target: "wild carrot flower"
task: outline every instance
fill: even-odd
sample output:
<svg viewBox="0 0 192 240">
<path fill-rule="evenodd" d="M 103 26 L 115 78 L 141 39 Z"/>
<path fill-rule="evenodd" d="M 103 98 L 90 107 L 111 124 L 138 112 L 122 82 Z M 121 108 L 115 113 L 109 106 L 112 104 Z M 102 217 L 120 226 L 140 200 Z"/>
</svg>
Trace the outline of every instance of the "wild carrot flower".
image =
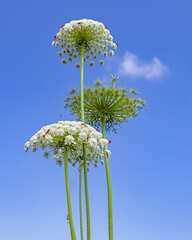
<svg viewBox="0 0 192 240">
<path fill-rule="evenodd" d="M 103 25 L 103 23 L 87 19 L 78 20 L 72 21 L 63 25 L 55 36 L 51 46 L 59 47 L 63 50 L 58 52 L 59 57 L 64 57 L 64 61 L 63 58 L 61 63 L 66 64 L 67 61 L 72 62 L 81 56 L 81 48 L 84 44 L 84 61 L 89 59 L 94 61 L 102 56 L 105 57 L 108 55 L 113 56 L 115 52 L 111 48 L 117 49 L 118 44 L 113 42 L 113 38 L 109 31 L 107 27 Z M 91 66 L 95 65 L 92 62 L 90 65 Z M 103 65 L 101 61 L 100 65 Z M 78 67 L 80 65 L 75 65 Z"/>
<path fill-rule="evenodd" d="M 29 151 L 30 147 L 33 152 L 37 151 L 40 147 L 43 151 L 43 156 L 48 159 L 52 151 L 57 164 L 61 166 L 63 162 L 64 150 L 64 146 L 68 146 L 68 151 L 69 160 L 74 166 L 77 161 L 80 163 L 80 166 L 83 165 L 82 158 L 83 154 L 83 150 L 82 143 L 85 143 L 88 163 L 89 165 L 93 161 L 98 164 L 98 160 L 101 160 L 104 155 L 104 146 L 106 149 L 109 142 L 102 138 L 102 134 L 100 133 L 90 126 L 81 122 L 71 121 L 60 121 L 57 123 L 45 126 L 32 137 L 30 141 L 26 142 L 24 147 L 25 151 Z"/>
</svg>

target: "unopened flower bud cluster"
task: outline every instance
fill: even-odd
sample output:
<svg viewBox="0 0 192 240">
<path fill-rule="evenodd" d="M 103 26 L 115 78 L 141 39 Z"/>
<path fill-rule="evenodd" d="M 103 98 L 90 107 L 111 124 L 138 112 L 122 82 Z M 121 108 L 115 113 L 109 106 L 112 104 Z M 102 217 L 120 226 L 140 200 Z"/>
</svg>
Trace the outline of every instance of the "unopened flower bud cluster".
<svg viewBox="0 0 192 240">
<path fill-rule="evenodd" d="M 108 29 L 108 28 L 103 25 L 103 23 L 91 20 L 85 19 L 73 21 L 67 23 L 62 26 L 59 31 L 54 38 L 54 41 L 52 42 L 52 46 L 59 47 L 62 49 L 58 53 L 59 57 L 61 57 L 63 65 L 68 63 L 66 62 L 72 62 L 81 56 L 81 48 L 84 44 L 84 61 L 90 60 L 89 65 L 94 67 L 94 61 L 101 56 L 105 57 L 108 55 L 113 56 L 114 52 L 111 48 L 117 49 L 118 44 L 113 42 L 113 38 Z M 80 63 L 76 63 L 75 66 L 80 69 Z M 104 64 L 104 60 L 100 60 L 100 65 Z"/>
<path fill-rule="evenodd" d="M 79 166 L 82 167 L 83 165 L 83 142 L 86 146 L 86 157 L 88 165 L 93 161 L 95 166 L 97 166 L 99 160 L 101 160 L 104 155 L 104 150 L 108 157 L 112 153 L 108 150 L 106 150 L 108 145 L 108 140 L 102 138 L 102 134 L 90 126 L 81 122 L 71 121 L 60 121 L 57 123 L 45 126 L 32 137 L 30 141 L 26 142 L 24 148 L 26 152 L 30 149 L 34 152 L 40 148 L 44 151 L 43 155 L 45 158 L 49 158 L 51 152 L 53 152 L 54 158 L 56 160 L 57 164 L 61 166 L 63 162 L 65 146 L 68 146 L 69 160 L 74 166 L 76 162 L 79 162 Z"/>
</svg>

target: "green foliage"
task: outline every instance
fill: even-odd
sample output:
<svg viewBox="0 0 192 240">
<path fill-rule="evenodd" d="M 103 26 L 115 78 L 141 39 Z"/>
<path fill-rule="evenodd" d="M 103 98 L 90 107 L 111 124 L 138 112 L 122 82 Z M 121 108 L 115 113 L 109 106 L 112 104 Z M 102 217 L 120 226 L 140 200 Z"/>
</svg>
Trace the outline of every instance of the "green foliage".
<svg viewBox="0 0 192 240">
<path fill-rule="evenodd" d="M 116 83 L 118 79 L 112 76 L 112 85 L 103 85 L 99 79 L 95 81 L 95 85 L 91 87 L 87 87 L 84 91 L 84 111 L 86 122 L 98 128 L 101 128 L 101 123 L 104 118 L 105 122 L 107 131 L 116 131 L 116 127 L 123 123 L 124 121 L 128 121 L 131 117 L 137 116 L 138 112 L 142 109 L 145 103 L 146 102 L 137 96 L 137 91 L 134 89 L 126 89 L 122 87 L 115 87 L 115 83 Z M 80 92 L 73 88 L 65 100 L 65 107 L 70 109 L 71 113 L 76 116 L 77 120 L 81 120 L 81 97 Z"/>
</svg>

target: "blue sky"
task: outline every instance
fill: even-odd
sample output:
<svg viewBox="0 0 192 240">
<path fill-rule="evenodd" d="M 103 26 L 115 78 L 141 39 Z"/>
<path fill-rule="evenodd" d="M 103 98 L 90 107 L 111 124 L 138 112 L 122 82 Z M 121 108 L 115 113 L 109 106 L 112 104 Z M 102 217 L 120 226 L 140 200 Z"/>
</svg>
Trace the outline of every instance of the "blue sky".
<svg viewBox="0 0 192 240">
<path fill-rule="evenodd" d="M 119 47 L 113 61 L 108 60 L 102 68 L 97 65 L 93 68 L 85 67 L 85 84 L 91 84 L 98 77 L 105 81 L 113 74 L 119 75 L 119 86 L 136 87 L 147 102 L 146 106 L 137 118 L 132 119 L 118 130 L 118 135 L 110 134 L 112 156 L 110 162 L 113 192 L 114 226 L 114 240 L 192 240 L 192 186 L 192 159 L 191 136 L 192 130 L 191 95 L 192 57 L 191 44 L 192 40 L 191 23 L 192 19 L 191 14 L 192 3 L 186 0 L 168 1 L 163 0 L 131 1 L 66 1 L 18 1 L 2 1 L 0 10 L 1 32 L 1 69 L 0 73 L 1 81 L 0 95 L 1 109 L 1 137 L 0 141 L 1 151 L 0 186 L 0 240 L 54 240 L 70 239 L 69 227 L 66 220 L 67 210 L 64 182 L 64 170 L 56 165 L 53 159 L 43 159 L 41 152 L 24 154 L 23 144 L 43 126 L 62 120 L 71 120 L 75 119 L 63 107 L 63 102 L 71 87 L 80 87 L 80 73 L 71 63 L 64 67 L 58 58 L 56 49 L 50 46 L 55 34 L 63 24 L 72 20 L 87 18 L 103 22 L 109 29 Z M 107 240 L 107 198 L 105 172 L 104 166 L 92 170 L 88 174 L 90 195 L 92 240 Z M 79 236 L 78 193 L 78 171 L 70 167 L 70 181 L 74 220 L 78 237 Z"/>
</svg>

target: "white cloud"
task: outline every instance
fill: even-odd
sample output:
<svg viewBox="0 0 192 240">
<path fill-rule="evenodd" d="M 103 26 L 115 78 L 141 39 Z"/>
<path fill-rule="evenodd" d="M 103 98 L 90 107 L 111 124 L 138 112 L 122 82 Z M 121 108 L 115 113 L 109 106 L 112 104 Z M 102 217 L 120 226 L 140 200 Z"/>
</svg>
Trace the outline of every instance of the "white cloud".
<svg viewBox="0 0 192 240">
<path fill-rule="evenodd" d="M 139 59 L 138 56 L 129 52 L 126 52 L 123 58 L 123 60 L 120 64 L 120 68 L 119 71 L 121 75 L 124 75 L 129 76 L 135 78 L 139 78 L 137 77 L 144 78 L 150 80 L 155 80 L 159 79 L 168 73 L 168 67 L 163 64 L 157 57 L 155 57 L 149 62 L 144 61 Z"/>
</svg>

